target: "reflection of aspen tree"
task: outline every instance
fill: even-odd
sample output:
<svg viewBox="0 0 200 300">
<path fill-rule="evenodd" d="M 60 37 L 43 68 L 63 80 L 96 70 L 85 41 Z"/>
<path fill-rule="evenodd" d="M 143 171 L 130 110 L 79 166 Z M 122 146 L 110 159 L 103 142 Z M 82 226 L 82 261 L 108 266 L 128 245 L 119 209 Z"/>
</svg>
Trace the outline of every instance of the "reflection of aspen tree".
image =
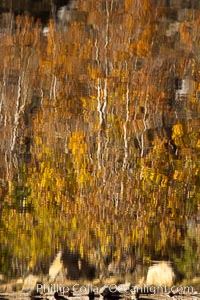
<svg viewBox="0 0 200 300">
<path fill-rule="evenodd" d="M 47 56 L 49 56 L 52 61 L 51 62 L 51 66 L 52 70 L 51 75 L 51 81 L 49 98 L 55 100 L 56 98 L 56 92 L 57 80 L 56 75 L 53 74 L 56 72 L 57 59 L 56 55 L 58 54 L 56 52 L 58 51 L 56 42 L 55 38 L 55 34 L 53 24 L 51 21 L 49 28 L 48 41 L 47 52 Z"/>
<path fill-rule="evenodd" d="M 98 40 L 97 38 L 95 42 L 96 54 L 96 58 L 98 65 L 99 63 L 101 68 L 106 70 L 105 71 L 105 76 L 104 80 L 103 80 L 99 78 L 97 80 L 97 109 L 99 116 L 100 128 L 98 134 L 98 145 L 97 150 L 98 168 L 101 169 L 103 162 L 103 156 L 104 156 L 102 148 L 103 140 L 102 132 L 105 128 L 106 122 L 106 110 L 108 103 L 108 55 L 109 33 L 109 12 L 108 3 L 106 0 L 106 20 L 105 37 L 104 50 L 102 62 L 100 61 L 98 43 L 97 44 Z M 105 144 L 104 149 L 108 151 L 108 149 L 106 145 Z M 103 88 L 102 85 L 102 80 L 103 82 Z M 99 32 L 99 27 L 98 29 L 98 34 Z"/>
<path fill-rule="evenodd" d="M 32 60 L 31 62 L 32 55 L 29 48 L 28 50 L 27 47 L 27 41 L 28 37 L 26 37 L 26 34 L 28 34 L 28 30 L 30 30 L 30 26 L 29 21 L 25 20 L 27 21 L 27 23 L 24 30 L 20 33 L 21 44 L 20 45 L 20 60 L 19 64 L 20 64 L 18 72 L 17 93 L 16 101 L 14 111 L 12 112 L 13 116 L 11 117 L 13 120 L 11 137 L 10 144 L 10 160 L 9 164 L 10 164 L 9 168 L 12 168 L 12 164 L 16 169 L 18 166 L 18 162 L 16 158 L 16 151 L 17 139 L 19 136 L 20 121 L 23 116 L 25 112 L 25 108 L 28 100 L 28 92 L 30 77 L 29 73 L 30 71 Z"/>
<path fill-rule="evenodd" d="M 0 83 L 1 90 L 0 107 L 0 124 L 6 129 L 7 124 L 8 120 L 8 109 L 6 109 L 7 104 L 6 103 L 6 96 L 7 82 L 7 78 L 8 74 L 7 73 L 8 67 L 6 63 L 4 61 L 3 76 L 2 83 Z M 6 169 L 7 177 L 8 179 L 9 167 L 9 146 L 7 142 L 5 148 L 6 146 L 4 157 Z"/>
<path fill-rule="evenodd" d="M 56 100 L 57 90 L 56 92 L 57 86 L 57 78 L 54 74 L 52 77 L 50 92 L 50 99 Z"/>
<path fill-rule="evenodd" d="M 124 172 L 127 170 L 129 157 L 129 149 L 128 138 L 127 127 L 129 120 L 129 116 L 130 112 L 129 109 L 130 101 L 129 94 L 130 92 L 129 87 L 129 83 L 127 83 L 126 86 L 126 116 L 125 121 L 123 125 L 123 130 L 124 148 L 124 153 L 123 164 L 122 168 Z M 124 194 L 124 177 L 122 174 L 121 178 L 120 195 L 121 200 L 123 200 Z"/>
<path fill-rule="evenodd" d="M 148 83 L 147 82 L 147 87 L 145 100 L 144 105 L 144 113 L 143 120 L 144 128 L 141 135 L 141 157 L 145 156 L 144 155 L 144 147 L 145 149 L 144 140 L 144 136 L 145 132 L 147 129 L 146 121 L 147 113 L 147 107 L 149 95 L 148 93 L 149 89 Z"/>
<path fill-rule="evenodd" d="M 98 82 L 97 87 L 97 110 L 99 114 L 100 125 L 100 129 L 103 123 L 103 114 L 101 108 L 101 82 L 99 77 L 97 81 Z M 101 131 L 99 128 L 98 136 L 98 140 L 97 155 L 98 165 L 98 169 L 101 169 L 102 164 L 101 159 L 101 154 L 102 156 L 101 151 L 102 151 L 101 148 L 102 148 L 101 145 L 102 144 L 101 139 Z"/>
<path fill-rule="evenodd" d="M 124 137 L 124 152 L 123 167 L 124 171 L 126 169 L 128 162 L 128 140 L 127 127 L 129 120 L 129 113 L 130 115 L 129 109 L 130 101 L 129 94 L 130 92 L 129 87 L 129 83 L 127 83 L 126 88 L 126 117 L 125 121 L 123 125 Z"/>
</svg>

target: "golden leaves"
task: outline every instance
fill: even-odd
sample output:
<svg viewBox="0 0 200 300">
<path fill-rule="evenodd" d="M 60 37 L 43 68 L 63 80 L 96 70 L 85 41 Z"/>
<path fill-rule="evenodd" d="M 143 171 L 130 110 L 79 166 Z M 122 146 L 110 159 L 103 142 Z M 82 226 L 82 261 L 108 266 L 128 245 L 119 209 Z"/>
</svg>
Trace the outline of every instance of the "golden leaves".
<svg viewBox="0 0 200 300">
<path fill-rule="evenodd" d="M 152 47 L 152 40 L 154 36 L 156 29 L 155 25 L 147 25 L 142 33 L 142 34 L 138 42 L 137 43 L 137 55 L 140 56 L 149 56 L 151 55 Z"/>
<path fill-rule="evenodd" d="M 73 132 L 70 138 L 69 145 L 69 150 L 70 148 L 74 157 L 74 165 L 76 172 L 77 182 L 81 185 L 85 185 L 88 181 L 90 178 L 90 176 L 88 170 L 88 162 L 89 164 L 87 149 L 87 145 L 85 141 L 85 134 L 82 132 Z"/>
<path fill-rule="evenodd" d="M 173 126 L 172 139 L 175 141 L 176 145 L 181 145 L 183 142 L 182 138 L 184 135 L 183 127 L 181 123 L 180 124 L 176 124 Z"/>
<path fill-rule="evenodd" d="M 177 137 L 182 137 L 184 133 L 183 131 L 183 127 L 181 123 L 179 124 L 177 124 L 173 126 L 173 131 L 172 138 L 175 139 Z"/>
</svg>

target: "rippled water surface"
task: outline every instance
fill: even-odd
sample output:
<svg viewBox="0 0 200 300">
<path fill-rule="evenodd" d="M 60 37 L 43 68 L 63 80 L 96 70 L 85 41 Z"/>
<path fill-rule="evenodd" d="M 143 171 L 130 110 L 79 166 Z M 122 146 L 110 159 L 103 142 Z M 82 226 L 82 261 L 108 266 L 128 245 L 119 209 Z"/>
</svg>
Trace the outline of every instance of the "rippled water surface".
<svg viewBox="0 0 200 300">
<path fill-rule="evenodd" d="M 46 280 L 64 283 L 68 280 L 125 280 L 136 282 L 146 276 L 148 267 L 155 261 L 170 261 L 177 275 L 177 280 L 198 280 L 200 274 L 200 138 L 200 2 L 196 0 L 79 0 L 69 3 L 59 1 L 54 5 L 42 0 L 34 4 L 30 1 L 17 1 L 10 7 L 7 1 L 0 1 L 1 14 L 0 23 L 0 186 L 0 279 L 3 286 L 12 279 L 15 284 L 10 290 L 20 288 L 29 273 Z"/>
</svg>

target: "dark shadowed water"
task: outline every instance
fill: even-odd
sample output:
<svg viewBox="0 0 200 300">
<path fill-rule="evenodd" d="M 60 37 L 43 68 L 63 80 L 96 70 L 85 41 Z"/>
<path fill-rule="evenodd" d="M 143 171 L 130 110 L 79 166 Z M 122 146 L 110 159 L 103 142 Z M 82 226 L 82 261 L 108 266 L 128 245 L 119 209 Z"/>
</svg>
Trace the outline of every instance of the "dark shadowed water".
<svg viewBox="0 0 200 300">
<path fill-rule="evenodd" d="M 189 282 L 197 287 L 200 282 L 200 115 L 200 2 L 196 0 L 117 0 L 54 1 L 2 1 L 0 3 L 0 150 L 0 271 L 1 291 L 13 292 L 22 288 L 29 290 L 37 281 L 62 283 L 83 281 L 98 282 L 121 282 L 128 281 L 133 283 L 146 282 L 147 270 L 155 262 L 168 261 L 176 274 L 176 282 Z M 30 274 L 35 275 L 26 286 L 24 280 Z"/>
</svg>

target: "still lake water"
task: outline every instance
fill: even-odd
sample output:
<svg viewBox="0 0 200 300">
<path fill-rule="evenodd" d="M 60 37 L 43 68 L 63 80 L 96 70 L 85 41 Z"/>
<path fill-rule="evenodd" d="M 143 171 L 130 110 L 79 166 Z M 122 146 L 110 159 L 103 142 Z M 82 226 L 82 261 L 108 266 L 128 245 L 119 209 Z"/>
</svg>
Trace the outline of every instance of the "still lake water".
<svg viewBox="0 0 200 300">
<path fill-rule="evenodd" d="M 0 229 L 0 270 L 2 282 L 25 277 L 29 274 L 48 276 L 54 281 L 59 270 L 57 281 L 105 278 L 113 277 L 119 280 L 139 281 L 153 261 L 171 261 L 178 275 L 178 280 L 200 278 L 200 55 L 200 2 L 193 0 L 93 0 L 76 1 L 67 6 L 50 6 L 46 1 L 26 2 L 29 16 L 23 16 L 24 4 L 22 0 L 12 5 L 15 16 L 6 1 L 1 1 L 0 38 L 0 112 L 0 170 L 1 174 L 0 187 L 1 202 Z M 42 22 L 31 20 L 31 14 L 42 17 Z M 48 272 L 53 260 L 55 268 Z M 47 21 L 53 14 L 54 20 Z M 20 10 L 21 16 L 16 16 Z"/>
</svg>

